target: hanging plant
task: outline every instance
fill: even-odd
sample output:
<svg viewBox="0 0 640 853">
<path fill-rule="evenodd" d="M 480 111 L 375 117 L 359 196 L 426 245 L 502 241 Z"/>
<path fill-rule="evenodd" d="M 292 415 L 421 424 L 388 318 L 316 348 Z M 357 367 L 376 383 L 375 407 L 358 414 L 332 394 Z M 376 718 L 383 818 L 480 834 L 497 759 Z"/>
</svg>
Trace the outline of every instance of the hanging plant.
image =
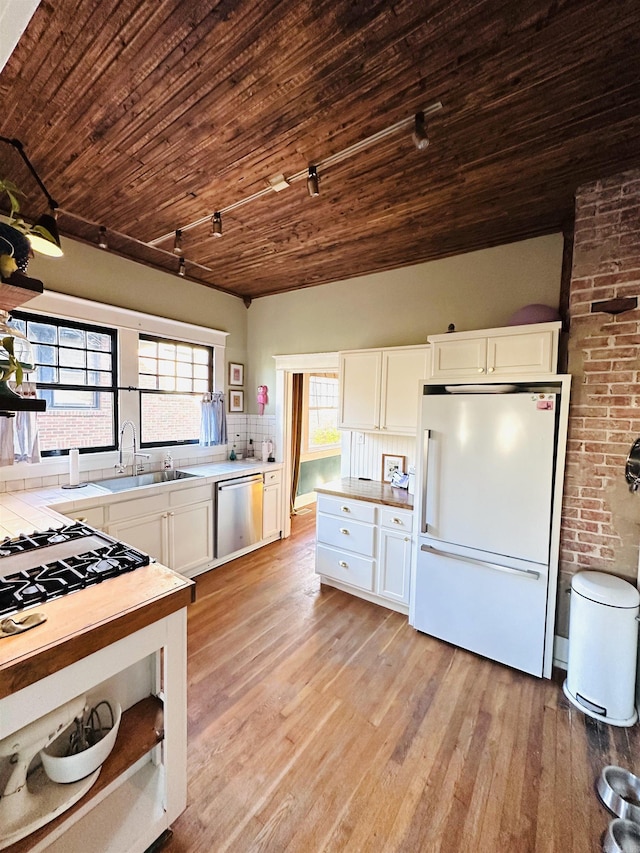
<svg viewBox="0 0 640 853">
<path fill-rule="evenodd" d="M 20 386 L 23 380 L 23 368 L 21 364 L 15 356 L 14 347 L 14 338 L 10 336 L 2 337 L 1 345 L 5 352 L 0 351 L 0 367 L 2 374 L 0 378 L 0 382 L 5 383 L 15 375 L 15 385 Z"/>
<path fill-rule="evenodd" d="M 0 275 L 5 281 L 17 270 L 23 273 L 26 271 L 31 253 L 31 246 L 24 232 L 24 223 L 15 216 L 20 210 L 19 196 L 25 196 L 13 182 L 7 179 L 0 179 L 0 193 L 4 192 L 8 197 L 11 210 L 8 223 L 0 223 Z"/>
</svg>

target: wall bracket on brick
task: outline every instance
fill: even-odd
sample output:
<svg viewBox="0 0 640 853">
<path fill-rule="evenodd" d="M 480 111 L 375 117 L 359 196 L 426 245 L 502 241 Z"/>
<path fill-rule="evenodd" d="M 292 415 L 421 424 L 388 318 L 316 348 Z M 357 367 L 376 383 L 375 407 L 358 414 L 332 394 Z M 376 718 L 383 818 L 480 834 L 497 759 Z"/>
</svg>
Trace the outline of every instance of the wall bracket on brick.
<svg viewBox="0 0 640 853">
<path fill-rule="evenodd" d="M 595 302 L 591 304 L 591 313 L 597 313 L 602 312 L 612 314 L 618 314 L 638 308 L 638 298 L 637 297 L 624 297 L 612 299 L 604 301 Z"/>
</svg>

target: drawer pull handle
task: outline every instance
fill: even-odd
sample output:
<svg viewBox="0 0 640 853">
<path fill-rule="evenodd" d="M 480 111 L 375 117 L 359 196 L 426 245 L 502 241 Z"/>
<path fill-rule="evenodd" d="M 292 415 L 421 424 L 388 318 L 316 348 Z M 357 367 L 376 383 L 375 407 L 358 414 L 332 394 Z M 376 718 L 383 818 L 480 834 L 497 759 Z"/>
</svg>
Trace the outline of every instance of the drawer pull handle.
<svg viewBox="0 0 640 853">
<path fill-rule="evenodd" d="M 349 535 L 349 530 L 345 528 L 340 528 L 339 532 L 342 534 L 347 535 Z"/>
<path fill-rule="evenodd" d="M 338 565 L 342 568 L 347 568 L 349 567 L 347 562 L 343 561 L 339 561 Z"/>
<path fill-rule="evenodd" d="M 397 518 L 393 518 L 393 523 L 399 525 L 400 525 L 403 523 L 401 519 Z"/>
<path fill-rule="evenodd" d="M 346 513 L 350 513 L 351 511 L 349 507 L 347 506 L 341 506 L 341 511 Z"/>
</svg>

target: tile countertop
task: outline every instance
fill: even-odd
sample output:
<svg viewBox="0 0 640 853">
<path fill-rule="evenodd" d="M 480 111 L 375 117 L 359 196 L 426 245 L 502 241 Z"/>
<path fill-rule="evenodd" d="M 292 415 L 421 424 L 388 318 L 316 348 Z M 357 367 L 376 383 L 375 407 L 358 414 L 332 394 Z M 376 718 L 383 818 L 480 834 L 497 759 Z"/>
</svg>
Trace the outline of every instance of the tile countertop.
<svg viewBox="0 0 640 853">
<path fill-rule="evenodd" d="M 224 479 L 282 468 L 282 463 L 264 463 L 260 461 L 241 460 L 182 467 L 176 469 L 197 475 L 198 479 L 194 478 L 173 481 L 169 483 L 151 484 L 113 493 L 92 482 L 79 489 L 66 489 L 56 486 L 23 491 L 0 493 L 0 538 L 13 537 L 21 533 L 27 533 L 52 527 L 59 527 L 70 522 L 68 516 L 73 517 L 76 512 L 88 507 L 119 502 L 132 498 L 156 494 L 169 488 L 188 488 L 198 483 L 213 483 Z"/>
<path fill-rule="evenodd" d="M 315 491 L 319 493 L 338 496 L 344 498 L 350 498 L 412 510 L 414 505 L 414 496 L 409 494 L 407 490 L 393 487 L 389 484 L 381 481 L 367 480 L 361 480 L 357 478 L 343 478 L 316 487 Z"/>
</svg>

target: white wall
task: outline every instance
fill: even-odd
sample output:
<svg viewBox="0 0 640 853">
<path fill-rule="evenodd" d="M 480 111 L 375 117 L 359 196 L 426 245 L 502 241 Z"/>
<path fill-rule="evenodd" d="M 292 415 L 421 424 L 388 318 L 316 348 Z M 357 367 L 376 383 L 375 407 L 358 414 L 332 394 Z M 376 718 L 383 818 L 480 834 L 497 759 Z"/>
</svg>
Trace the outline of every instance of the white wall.
<svg viewBox="0 0 640 853">
<path fill-rule="evenodd" d="M 517 309 L 528 304 L 541 303 L 557 307 L 559 302 L 563 241 L 562 235 L 555 234 L 440 260 L 254 300 L 248 311 L 248 379 L 246 383 L 249 411 L 256 412 L 255 393 L 259 384 L 267 384 L 271 393 L 275 388 L 274 355 L 334 351 L 346 349 L 426 343 L 427 335 L 446 332 L 449 323 L 454 323 L 457 331 L 504 326 Z M 272 392 L 267 412 L 275 411 Z"/>
</svg>

